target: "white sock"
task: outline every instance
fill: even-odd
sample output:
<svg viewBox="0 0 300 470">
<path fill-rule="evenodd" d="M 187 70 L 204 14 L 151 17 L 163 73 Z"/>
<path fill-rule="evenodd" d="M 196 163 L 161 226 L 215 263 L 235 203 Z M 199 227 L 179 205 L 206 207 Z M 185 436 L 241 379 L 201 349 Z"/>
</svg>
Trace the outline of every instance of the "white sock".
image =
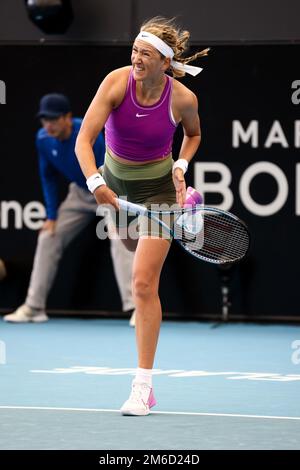
<svg viewBox="0 0 300 470">
<path fill-rule="evenodd" d="M 151 387 L 152 387 L 152 369 L 149 369 L 137 368 L 136 376 L 135 377 L 134 382 L 141 383 L 145 383 Z"/>
</svg>

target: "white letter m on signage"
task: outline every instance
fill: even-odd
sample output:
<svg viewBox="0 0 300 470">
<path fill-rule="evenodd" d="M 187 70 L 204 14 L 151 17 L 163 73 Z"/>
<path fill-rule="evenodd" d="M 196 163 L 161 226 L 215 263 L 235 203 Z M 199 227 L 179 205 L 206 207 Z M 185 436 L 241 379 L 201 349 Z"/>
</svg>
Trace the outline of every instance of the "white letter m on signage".
<svg viewBox="0 0 300 470">
<path fill-rule="evenodd" d="M 240 142 L 245 143 L 251 142 L 251 148 L 258 148 L 258 121 L 252 120 L 245 131 L 242 125 L 239 120 L 234 120 L 232 128 L 232 142 L 233 148 L 237 148 L 240 146 Z"/>
</svg>

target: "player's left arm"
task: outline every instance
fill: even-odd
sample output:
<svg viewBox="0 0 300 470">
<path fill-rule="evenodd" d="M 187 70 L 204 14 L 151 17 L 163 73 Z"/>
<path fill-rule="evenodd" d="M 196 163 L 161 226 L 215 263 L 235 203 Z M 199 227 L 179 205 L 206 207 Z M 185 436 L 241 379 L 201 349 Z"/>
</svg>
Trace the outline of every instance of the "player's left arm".
<svg viewBox="0 0 300 470">
<path fill-rule="evenodd" d="M 190 91 L 186 95 L 182 101 L 181 114 L 181 122 L 183 129 L 184 135 L 179 155 L 179 158 L 183 158 L 190 162 L 194 156 L 200 144 L 201 140 L 201 135 L 200 120 L 198 112 L 198 101 L 196 95 Z"/>
<path fill-rule="evenodd" d="M 198 102 L 196 96 L 189 90 L 182 94 L 178 102 L 180 113 L 181 123 L 183 127 L 184 135 L 179 155 L 179 159 L 184 159 L 189 163 L 194 156 L 200 144 L 201 137 L 200 120 L 198 112 Z M 183 207 L 186 197 L 186 187 L 184 173 L 181 168 L 178 167 L 173 170 L 173 181 L 176 192 L 176 199 L 178 204 Z"/>
</svg>

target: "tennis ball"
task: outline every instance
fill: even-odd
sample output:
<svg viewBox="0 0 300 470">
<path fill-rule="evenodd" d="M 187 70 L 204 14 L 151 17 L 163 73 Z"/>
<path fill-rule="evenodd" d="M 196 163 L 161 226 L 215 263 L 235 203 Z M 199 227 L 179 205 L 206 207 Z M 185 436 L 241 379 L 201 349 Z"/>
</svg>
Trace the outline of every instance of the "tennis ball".
<svg viewBox="0 0 300 470">
<path fill-rule="evenodd" d="M 192 187 L 189 186 L 187 189 L 186 194 L 186 198 L 185 202 L 184 207 L 189 207 L 194 206 L 198 204 L 202 204 L 203 202 L 203 198 L 201 194 Z"/>
</svg>

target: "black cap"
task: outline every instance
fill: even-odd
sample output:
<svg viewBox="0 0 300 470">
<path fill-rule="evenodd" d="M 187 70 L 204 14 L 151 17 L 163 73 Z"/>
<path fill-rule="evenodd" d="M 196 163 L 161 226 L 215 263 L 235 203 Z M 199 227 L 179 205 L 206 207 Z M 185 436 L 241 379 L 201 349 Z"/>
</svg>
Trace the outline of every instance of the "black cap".
<svg viewBox="0 0 300 470">
<path fill-rule="evenodd" d="M 71 108 L 69 100 L 66 96 L 62 94 L 53 93 L 49 94 L 43 96 L 40 101 L 40 106 L 38 114 L 37 112 L 37 117 L 42 118 L 50 118 L 54 119 L 71 112 Z"/>
</svg>

